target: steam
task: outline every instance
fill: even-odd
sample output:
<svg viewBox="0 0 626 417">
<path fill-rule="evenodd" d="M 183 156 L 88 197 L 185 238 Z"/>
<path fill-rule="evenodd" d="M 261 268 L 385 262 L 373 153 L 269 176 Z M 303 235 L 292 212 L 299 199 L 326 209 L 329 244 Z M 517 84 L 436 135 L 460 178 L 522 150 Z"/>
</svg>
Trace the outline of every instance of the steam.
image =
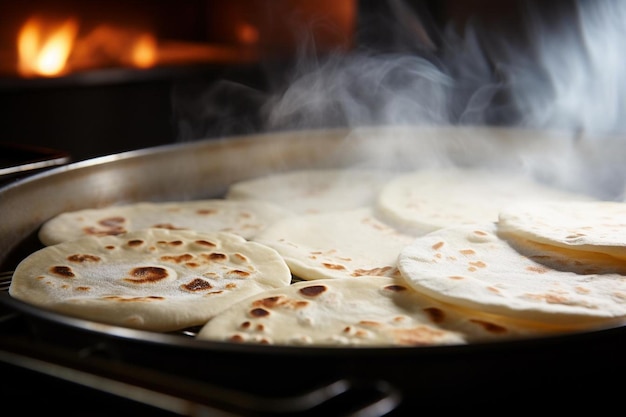
<svg viewBox="0 0 626 417">
<path fill-rule="evenodd" d="M 387 23 L 389 29 L 400 27 L 391 51 L 360 45 L 349 53 L 317 57 L 311 45 L 304 45 L 300 58 L 285 79 L 274 80 L 269 89 L 256 89 L 233 81 L 221 81 L 196 96 L 192 103 L 179 106 L 181 140 L 239 133 L 314 128 L 377 126 L 507 126 L 566 132 L 575 144 L 581 143 L 586 155 L 572 151 L 539 161 L 521 161 L 530 171 L 550 166 L 552 171 L 540 173 L 568 189 L 578 186 L 588 191 L 598 185 L 585 179 L 591 169 L 595 170 L 598 181 L 604 185 L 609 183 L 613 193 L 621 193 L 623 184 L 610 179 L 614 176 L 626 177 L 622 161 L 622 145 L 607 159 L 587 146 L 589 141 L 605 141 L 608 146 L 615 146 L 611 139 L 626 133 L 626 55 L 621 44 L 626 37 L 626 2 L 619 0 L 588 1 L 522 2 L 518 21 L 486 26 L 480 19 L 472 19 L 460 30 L 452 24 L 435 31 L 429 19 L 401 0 L 388 0 L 391 11 L 397 12 L 396 21 Z M 177 104 L 189 102 L 187 96 Z"/>
</svg>

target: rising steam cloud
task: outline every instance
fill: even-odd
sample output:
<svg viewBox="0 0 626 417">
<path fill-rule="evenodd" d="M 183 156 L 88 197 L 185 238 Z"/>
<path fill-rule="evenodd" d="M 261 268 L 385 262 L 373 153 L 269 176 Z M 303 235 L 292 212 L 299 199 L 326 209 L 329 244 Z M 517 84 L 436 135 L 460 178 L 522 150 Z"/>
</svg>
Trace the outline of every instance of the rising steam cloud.
<svg viewBox="0 0 626 417">
<path fill-rule="evenodd" d="M 626 60 L 621 43 L 626 37 L 626 2 L 619 0 L 587 1 L 523 2 L 512 28 L 483 27 L 481 20 L 470 20 L 461 31 L 451 25 L 430 35 L 437 38 L 424 40 L 422 24 L 430 18 L 410 8 L 401 0 L 387 0 L 399 14 L 397 22 L 388 22 L 388 28 L 403 28 L 404 32 L 398 37 L 404 44 L 390 52 L 358 46 L 348 54 L 327 55 L 322 58 L 306 53 L 306 47 L 287 80 L 283 79 L 266 90 L 224 79 L 206 88 L 174 94 L 174 102 L 179 124 L 179 140 L 185 140 L 239 133 L 321 127 L 384 125 L 436 126 L 445 125 L 499 125 L 571 131 L 576 135 L 612 135 L 626 132 L 625 102 L 626 94 Z M 402 24 L 411 10 L 414 15 L 408 18 L 412 25 Z"/>
</svg>

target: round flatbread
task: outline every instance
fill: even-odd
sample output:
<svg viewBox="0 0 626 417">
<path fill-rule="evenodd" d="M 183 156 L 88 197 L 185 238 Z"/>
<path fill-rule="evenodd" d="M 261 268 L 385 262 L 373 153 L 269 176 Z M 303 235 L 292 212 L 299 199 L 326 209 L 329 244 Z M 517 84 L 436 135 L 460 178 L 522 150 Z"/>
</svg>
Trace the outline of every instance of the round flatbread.
<svg viewBox="0 0 626 417">
<path fill-rule="evenodd" d="M 535 182 L 523 176 L 478 169 L 430 169 L 416 171 L 400 175 L 392 179 L 382 188 L 376 203 L 376 215 L 404 232 L 419 235 L 441 228 L 455 225 L 496 221 L 501 207 L 524 201 L 561 200 L 592 200 L 588 196 L 558 189 Z"/>
<path fill-rule="evenodd" d="M 299 214 L 308 214 L 358 208 L 372 205 L 381 187 L 392 177 L 392 173 L 382 170 L 348 168 L 338 169 L 298 170 L 271 174 L 266 176 L 240 181 L 231 185 L 225 197 L 229 199 L 243 200 L 250 199 L 258 199 L 272 202 Z"/>
<path fill-rule="evenodd" d="M 43 244 L 50 245 L 89 236 L 97 236 L 114 235 L 149 228 L 177 229 L 203 231 L 207 232 L 220 231 L 235 233 L 248 239 L 270 224 L 280 219 L 294 214 L 271 203 L 263 201 L 228 201 L 221 199 L 204 200 L 172 202 L 142 202 L 131 204 L 73 211 L 62 213 L 45 222 L 39 230 L 38 237 Z"/>
<path fill-rule="evenodd" d="M 565 248 L 604 253 L 626 260 L 626 203 L 606 201 L 587 201 L 585 202 L 542 202 L 535 204 L 519 204 L 503 208 L 499 213 L 498 229 L 533 241 Z"/>
<path fill-rule="evenodd" d="M 579 328 L 625 322 L 626 318 L 626 264 L 616 258 L 597 253 L 566 250 L 508 236 L 504 238 L 497 233 L 497 227 L 493 222 L 440 229 L 415 240 L 401 251 L 398 260 L 398 266 L 405 281 L 415 289 L 441 301 L 464 308 L 567 328 Z"/>
<path fill-rule="evenodd" d="M 116 236 L 88 237 L 43 248 L 33 253 L 17 265 L 8 292 L 14 298 L 58 312 L 103 323 L 154 331 L 172 331 L 203 324 L 210 318 L 234 302 L 268 289 L 288 285 L 291 281 L 291 273 L 282 258 L 272 249 L 254 242 L 249 242 L 239 235 L 221 232 L 205 233 L 190 231 L 159 229 L 147 229 Z"/>
<path fill-rule="evenodd" d="M 401 280 L 387 277 L 364 277 L 356 279 L 333 279 L 299 282 L 289 286 L 255 295 L 232 306 L 211 319 L 197 334 L 197 339 L 274 345 L 315 346 L 419 346 L 452 345 L 486 341 L 503 340 L 547 333 L 541 329 L 516 325 L 504 320 L 475 313 L 467 314 L 414 291 Z"/>
<path fill-rule="evenodd" d="M 307 280 L 327 278 L 353 278 L 367 275 L 380 276 L 398 276 L 396 261 L 401 249 L 413 240 L 413 236 L 403 234 L 375 218 L 370 207 L 351 210 L 295 216 L 274 223 L 252 239 L 278 251 L 288 264 L 294 276 Z"/>
</svg>

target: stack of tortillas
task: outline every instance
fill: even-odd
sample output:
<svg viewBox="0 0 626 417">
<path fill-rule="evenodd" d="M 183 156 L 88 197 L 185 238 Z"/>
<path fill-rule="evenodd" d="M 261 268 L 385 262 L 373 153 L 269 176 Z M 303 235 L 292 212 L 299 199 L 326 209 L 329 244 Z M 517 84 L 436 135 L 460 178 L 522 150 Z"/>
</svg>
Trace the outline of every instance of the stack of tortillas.
<svg viewBox="0 0 626 417">
<path fill-rule="evenodd" d="M 193 203 L 150 203 L 65 213 L 43 224 L 39 238 L 51 246 L 29 256 L 18 266 L 11 287 L 12 296 L 75 316 L 122 325 L 160 331 L 202 325 L 198 339 L 246 343 L 340 346 L 415 346 L 461 344 L 549 335 L 621 324 L 626 317 L 626 267 L 622 267 L 626 238 L 621 242 L 621 224 L 626 225 L 623 203 L 599 202 L 587 196 L 532 181 L 522 176 L 468 169 L 430 170 L 401 173 L 361 170 L 306 170 L 282 173 L 232 184 L 225 198 Z M 181 237 L 181 249 L 161 243 L 175 241 L 176 233 L 237 237 L 240 249 L 225 252 L 230 266 L 218 271 L 207 269 L 211 255 Z M 78 280 L 52 275 L 50 266 L 68 267 L 76 276 L 84 274 L 97 303 L 80 293 Z M 143 286 L 127 271 L 159 271 L 168 278 Z M 147 241 L 157 233 L 170 233 L 172 238 L 156 239 L 144 253 L 130 248 L 129 239 Z M 161 295 L 156 289 L 167 283 L 165 295 L 180 292 L 178 300 L 194 300 L 190 304 L 154 301 Z M 85 266 L 91 255 L 98 257 L 102 272 L 81 269 L 68 259 L 79 259 Z M 231 281 L 233 269 L 253 273 L 256 278 Z M 131 300 L 135 301 L 104 304 L 104 299 Z M 201 280 L 216 278 L 207 288 Z M 212 294 L 223 291 L 223 303 Z M 107 307 L 116 304 L 126 306 L 120 309 Z M 166 316 L 176 317 L 163 325 Z M 561 214 L 557 222 L 550 216 Z"/>
</svg>

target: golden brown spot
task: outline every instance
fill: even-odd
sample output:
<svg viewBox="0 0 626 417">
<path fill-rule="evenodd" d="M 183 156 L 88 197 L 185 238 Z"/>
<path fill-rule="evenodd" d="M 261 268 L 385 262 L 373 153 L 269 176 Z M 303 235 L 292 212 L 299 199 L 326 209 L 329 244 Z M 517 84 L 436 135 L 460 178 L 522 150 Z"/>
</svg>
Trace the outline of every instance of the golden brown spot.
<svg viewBox="0 0 626 417">
<path fill-rule="evenodd" d="M 378 327 L 381 326 L 381 323 L 376 321 L 368 320 L 363 320 L 359 321 L 359 324 L 366 326 L 374 327 Z"/>
<path fill-rule="evenodd" d="M 75 274 L 73 273 L 71 268 L 67 266 L 54 266 L 50 268 L 50 272 L 55 275 L 65 278 L 71 278 L 75 277 Z"/>
<path fill-rule="evenodd" d="M 448 278 L 455 280 L 462 280 L 466 278 L 462 276 L 458 276 L 454 275 L 452 276 L 448 276 Z"/>
<path fill-rule="evenodd" d="M 97 223 L 105 227 L 111 228 L 120 227 L 125 222 L 125 218 L 120 216 L 115 216 L 117 217 L 113 217 L 102 219 Z"/>
<path fill-rule="evenodd" d="M 444 242 L 439 242 L 435 244 L 432 247 L 432 249 L 437 250 L 441 249 L 444 245 Z"/>
<path fill-rule="evenodd" d="M 235 270 L 230 270 L 226 275 L 233 276 L 233 275 L 239 278 L 246 278 L 252 275 L 251 274 L 250 272 L 237 269 L 233 269 Z"/>
<path fill-rule="evenodd" d="M 475 234 L 481 236 L 485 236 L 489 235 L 485 232 L 480 230 L 477 230 L 473 232 Z"/>
<path fill-rule="evenodd" d="M 195 243 L 201 246 L 214 247 L 218 246 L 214 243 L 206 240 L 196 240 Z"/>
<path fill-rule="evenodd" d="M 240 335 L 238 334 L 234 334 L 236 335 L 232 335 L 229 339 L 229 341 L 237 343 L 244 342 L 244 338 Z"/>
<path fill-rule="evenodd" d="M 200 266 L 200 264 L 196 262 L 189 262 L 185 263 L 186 266 L 190 268 L 196 268 Z"/>
<path fill-rule="evenodd" d="M 370 270 L 362 269 L 357 269 L 350 275 L 355 277 L 360 276 L 364 276 L 368 275 L 377 276 L 385 276 L 389 271 L 393 269 L 393 267 L 389 266 L 384 266 L 386 267 L 381 267 L 369 269 Z"/>
<path fill-rule="evenodd" d="M 90 290 L 92 288 L 90 287 L 83 286 L 79 286 L 74 289 L 77 291 L 85 292 Z"/>
<path fill-rule="evenodd" d="M 301 300 L 303 301 L 296 301 L 293 305 L 293 307 L 298 308 L 303 308 L 307 306 L 308 306 L 309 302 L 307 301 Z"/>
<path fill-rule="evenodd" d="M 76 254 L 68 256 L 68 261 L 77 263 L 90 262 L 97 262 L 101 260 L 101 258 L 97 256 L 93 255 L 83 254 Z"/>
<path fill-rule="evenodd" d="M 500 290 L 499 289 L 495 287 L 490 286 L 486 288 L 488 289 L 487 290 L 493 293 L 499 294 L 500 292 Z"/>
<path fill-rule="evenodd" d="M 438 308 L 434 307 L 424 308 L 424 312 L 428 314 L 431 321 L 435 323 L 441 323 L 445 320 L 445 316 L 446 316 L 444 311 Z"/>
<path fill-rule="evenodd" d="M 237 284 L 235 283 L 229 283 L 225 285 L 225 288 L 228 289 L 232 289 L 237 288 Z"/>
<path fill-rule="evenodd" d="M 110 250 L 116 249 L 115 248 L 115 246 L 113 245 L 109 245 L 105 246 L 105 249 Z"/>
<path fill-rule="evenodd" d="M 277 305 L 282 301 L 284 297 L 280 296 L 271 296 L 273 297 L 268 297 L 258 300 L 254 301 L 253 304 L 255 306 L 262 306 L 266 307 L 271 308 Z"/>
<path fill-rule="evenodd" d="M 140 246 L 144 244 L 144 240 L 134 239 L 133 240 L 129 240 L 127 243 L 127 245 L 131 247 L 135 247 Z"/>
<path fill-rule="evenodd" d="M 407 287 L 403 286 L 404 285 L 393 284 L 392 285 L 388 285 L 383 288 L 386 290 L 395 292 L 399 292 L 407 290 Z"/>
<path fill-rule="evenodd" d="M 262 332 L 266 329 L 265 328 L 263 324 L 257 324 L 256 329 L 257 331 Z"/>
<path fill-rule="evenodd" d="M 240 328 L 245 329 L 247 329 L 251 327 L 251 323 L 250 321 L 246 321 L 240 324 Z"/>
<path fill-rule="evenodd" d="M 474 267 L 479 268 L 485 268 L 487 266 L 485 262 L 481 261 L 476 261 L 474 262 L 470 262 L 469 264 Z"/>
<path fill-rule="evenodd" d="M 254 317 L 265 317 L 270 315 L 270 313 L 268 310 L 261 308 L 255 308 L 251 310 L 250 311 L 250 315 Z"/>
<path fill-rule="evenodd" d="M 151 283 L 159 281 L 164 279 L 168 277 L 168 273 L 166 269 L 159 267 L 155 267 L 152 266 L 148 267 L 139 267 L 135 268 L 130 271 L 130 278 L 123 279 L 128 282 L 137 283 Z"/>
<path fill-rule="evenodd" d="M 541 274 L 546 273 L 550 270 L 549 269 L 544 267 L 538 266 L 529 266 L 525 268 L 530 272 L 533 272 Z"/>
<path fill-rule="evenodd" d="M 481 326 L 486 331 L 490 333 L 497 334 L 503 334 L 508 332 L 508 329 L 505 327 L 494 323 L 476 319 L 470 319 L 470 322 L 474 323 Z"/>
<path fill-rule="evenodd" d="M 587 288 L 579 286 L 577 286 L 576 288 L 575 286 L 575 291 L 580 294 L 589 294 L 591 291 Z"/>
<path fill-rule="evenodd" d="M 553 294 L 546 294 L 545 300 L 549 303 L 554 304 L 565 304 L 568 302 L 568 298 L 564 296 Z"/>
<path fill-rule="evenodd" d="M 323 285 L 313 285 L 305 287 L 304 287 L 299 290 L 300 293 L 305 296 L 312 297 L 318 296 L 327 290 L 327 287 Z"/>
<path fill-rule="evenodd" d="M 237 259 L 237 260 L 241 262 L 245 262 L 248 261 L 247 257 L 239 253 L 235 253 L 234 255 L 233 253 L 233 257 Z"/>
<path fill-rule="evenodd" d="M 208 281 L 198 278 L 193 279 L 193 280 L 186 284 L 181 285 L 180 288 L 187 291 L 191 292 L 202 291 L 207 290 L 213 288 L 211 284 Z"/>
<path fill-rule="evenodd" d="M 476 252 L 474 250 L 470 249 L 463 249 L 465 250 L 460 250 L 460 253 L 464 255 L 474 255 Z"/>
<path fill-rule="evenodd" d="M 183 254 L 179 255 L 164 255 L 160 257 L 160 261 L 161 260 L 165 262 L 171 262 L 179 264 L 185 262 L 191 261 L 194 257 L 190 254 Z"/>
<path fill-rule="evenodd" d="M 324 263 L 322 263 L 323 266 L 328 269 L 335 270 L 345 270 L 346 268 L 344 266 L 336 264 Z"/>
<path fill-rule="evenodd" d="M 209 215 L 216 214 L 218 211 L 215 209 L 200 209 L 196 210 L 196 213 L 200 215 Z"/>
<path fill-rule="evenodd" d="M 350 326 L 346 326 L 345 328 L 344 326 L 343 332 L 346 333 L 350 333 L 352 331 L 352 327 Z"/>
<path fill-rule="evenodd" d="M 417 326 L 417 327 L 405 329 L 393 329 L 392 333 L 394 334 L 396 342 L 401 345 L 418 346 L 427 346 L 432 345 L 439 339 L 443 337 L 446 333 L 442 330 L 434 329 L 428 326 Z"/>
</svg>

